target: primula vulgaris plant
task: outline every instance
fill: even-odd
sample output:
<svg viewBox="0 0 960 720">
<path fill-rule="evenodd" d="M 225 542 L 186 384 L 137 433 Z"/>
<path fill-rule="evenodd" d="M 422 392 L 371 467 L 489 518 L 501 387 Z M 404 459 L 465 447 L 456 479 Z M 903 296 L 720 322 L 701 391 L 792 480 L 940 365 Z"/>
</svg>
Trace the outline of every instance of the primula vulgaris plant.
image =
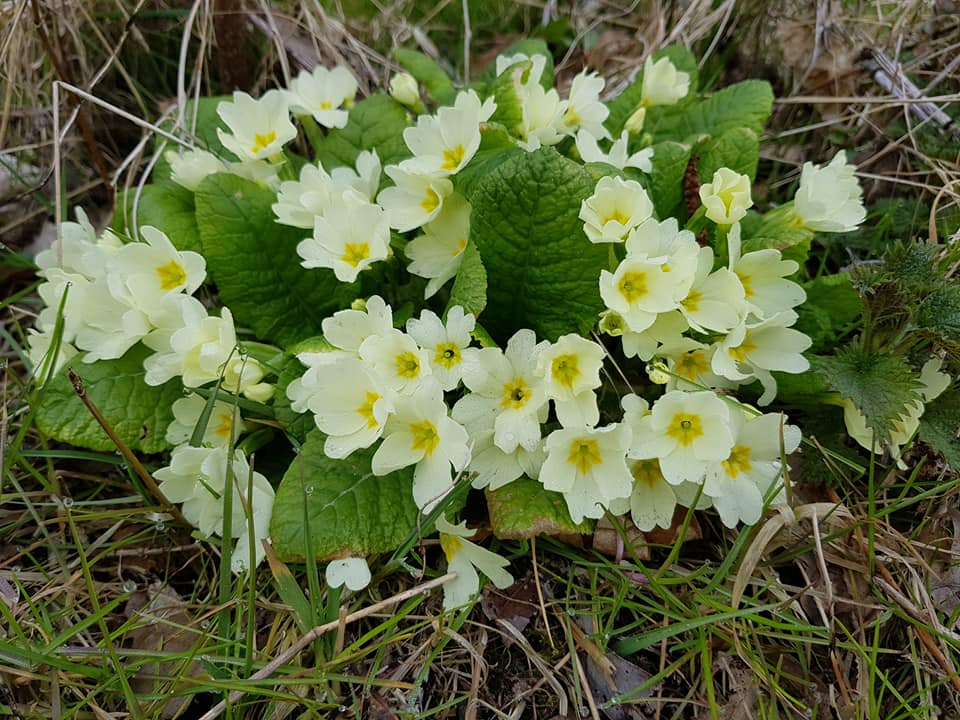
<svg viewBox="0 0 960 720">
<path fill-rule="evenodd" d="M 456 579 L 447 585 L 446 607 L 464 603 L 479 588 L 477 569 L 503 587 L 512 582 L 504 559 L 468 540 L 474 533 L 456 520 L 468 486 L 485 490 L 493 532 L 503 538 L 588 531 L 603 514 L 629 515 L 640 530 L 671 526 L 677 507 L 714 507 L 727 527 L 758 522 L 765 504 L 784 502 L 783 458 L 798 449 L 802 432 L 781 413 L 763 411 L 777 396 L 776 373 L 805 373 L 810 339 L 793 327 L 806 294 L 795 279 L 814 232 L 846 232 L 864 221 L 860 188 L 841 152 L 825 166 L 805 164 L 795 200 L 763 216 L 751 211 L 760 133 L 773 101 L 767 83 L 747 80 L 700 99 L 694 59 L 673 47 L 656 54 L 621 95 L 603 103 L 604 78 L 586 71 L 575 77 L 565 99 L 553 86 L 552 59 L 534 42 L 502 54 L 479 82 L 458 92 L 437 67 L 414 52 L 399 57 L 416 75 L 394 76 L 390 91 L 353 103 L 357 83 L 344 67 L 301 73 L 286 90 L 203 100 L 184 109 L 197 133 L 163 154 L 151 184 L 118 212 L 114 227 L 97 237 L 84 217 L 62 226 L 62 244 L 38 257 L 46 305 L 31 339 L 31 357 L 47 385 L 39 423 L 53 437 L 100 450 L 110 443 L 73 396 L 60 368 L 72 362 L 119 436 L 134 449 L 153 454 L 173 446 L 168 465 L 155 472 L 161 490 L 205 536 L 236 536 L 232 565 L 237 572 L 261 561 L 267 540 L 282 560 L 329 559 L 328 582 L 357 589 L 370 580 L 364 557 L 409 548 L 418 531 L 435 531 Z M 247 458 L 256 449 L 259 467 L 289 464 L 277 491 Z M 420 83 L 438 107 L 426 113 Z"/>
</svg>

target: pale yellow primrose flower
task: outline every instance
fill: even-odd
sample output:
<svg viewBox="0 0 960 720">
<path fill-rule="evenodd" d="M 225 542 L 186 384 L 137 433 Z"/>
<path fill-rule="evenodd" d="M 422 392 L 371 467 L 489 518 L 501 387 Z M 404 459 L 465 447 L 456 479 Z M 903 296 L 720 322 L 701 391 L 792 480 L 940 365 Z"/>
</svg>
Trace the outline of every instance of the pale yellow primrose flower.
<svg viewBox="0 0 960 720">
<path fill-rule="evenodd" d="M 628 465 L 633 479 L 633 485 L 629 501 L 629 507 L 631 518 L 638 529 L 644 532 L 652 531 L 655 527 L 667 528 L 671 527 L 677 502 L 677 498 L 674 487 L 664 477 L 657 458 L 628 461 Z"/>
<path fill-rule="evenodd" d="M 257 160 L 273 158 L 281 153 L 284 145 L 296 137 L 297 131 L 289 117 L 287 102 L 280 91 L 272 89 L 256 100 L 246 93 L 239 91 L 234 92 L 232 101 L 219 102 L 217 113 L 230 130 L 229 134 L 218 128 L 217 132 L 221 143 L 241 160 Z"/>
<path fill-rule="evenodd" d="M 595 391 L 601 385 L 600 372 L 605 354 L 601 346 L 576 334 L 568 334 L 558 338 L 557 342 L 548 346 L 539 357 L 538 373 L 543 376 L 547 395 L 553 400 L 558 419 L 564 427 L 593 426 L 600 420 Z"/>
<path fill-rule="evenodd" d="M 748 307 L 745 298 L 745 291 L 738 276 L 727 268 L 721 268 L 711 273 L 714 262 L 713 250 L 708 246 L 699 249 L 697 271 L 689 292 L 680 304 L 680 309 L 690 326 L 699 332 L 729 332 L 747 316 Z"/>
<path fill-rule="evenodd" d="M 578 217 L 584 221 L 584 231 L 590 241 L 594 243 L 623 242 L 630 231 L 651 217 L 653 213 L 653 204 L 646 191 L 638 182 L 617 177 L 605 176 L 598 182 L 592 195 L 582 201 Z"/>
<path fill-rule="evenodd" d="M 562 122 L 566 127 L 565 134 L 572 135 L 581 128 L 595 138 L 609 138 L 610 134 L 603 124 L 609 114 L 609 109 L 598 99 L 605 85 L 605 80 L 598 73 L 583 71 L 574 77 L 570 88 L 567 107 L 562 117 Z"/>
<path fill-rule="evenodd" d="M 607 308 L 618 314 L 625 324 L 627 329 L 635 333 L 643 332 L 653 325 L 659 314 L 677 309 L 677 280 L 669 270 L 665 270 L 660 258 L 647 258 L 643 255 L 635 256 L 628 254 L 612 274 L 602 269 L 599 281 L 599 292 Z"/>
<path fill-rule="evenodd" d="M 433 373 L 432 367 L 427 350 L 421 348 L 412 337 L 392 327 L 387 333 L 368 336 L 361 345 L 358 352 L 360 357 L 390 391 L 405 395 L 416 393 L 425 378 Z"/>
<path fill-rule="evenodd" d="M 205 261 L 202 255 L 191 251 L 178 251 L 165 233 L 151 226 L 142 226 L 139 231 L 145 242 L 126 243 L 112 258 L 108 270 L 108 283 L 115 297 L 126 300 L 133 306 L 149 314 L 168 294 L 182 292 L 190 294 L 196 291 L 205 279 Z"/>
<path fill-rule="evenodd" d="M 505 568 L 509 566 L 508 560 L 465 539 L 474 536 L 477 531 L 467 529 L 465 521 L 454 526 L 442 515 L 436 522 L 440 543 L 448 563 L 448 572 L 457 572 L 457 577 L 444 584 L 444 610 L 451 610 L 466 604 L 480 590 L 480 582 L 477 570 L 482 572 L 500 589 L 505 589 L 514 583 L 514 578 Z"/>
<path fill-rule="evenodd" d="M 663 271 L 671 274 L 675 285 L 674 297 L 678 303 L 687 296 L 696 277 L 701 249 L 691 231 L 679 229 L 678 222 L 675 218 L 668 218 L 660 223 L 655 218 L 649 218 L 631 231 L 625 242 L 628 257 L 640 258 L 645 257 L 659 263 Z"/>
<path fill-rule="evenodd" d="M 418 228 L 435 219 L 442 209 L 445 198 L 453 193 L 453 183 L 443 176 L 416 173 L 405 170 L 400 166 L 387 166 L 384 171 L 396 184 L 381 191 L 377 198 L 377 203 L 386 210 L 391 228 L 404 232 Z"/>
<path fill-rule="evenodd" d="M 628 131 L 624 130 L 619 138 L 611 143 L 610 150 L 606 153 L 600 149 L 597 138 L 585 130 L 581 130 L 577 133 L 575 143 L 582 160 L 586 163 L 595 162 L 602 162 L 622 170 L 627 167 L 634 167 L 648 174 L 652 172 L 652 159 L 654 155 L 654 148 L 650 147 L 642 149 L 636 153 L 630 154 L 628 148 L 629 136 Z"/>
<path fill-rule="evenodd" d="M 517 53 L 512 55 L 500 55 L 496 58 L 495 65 L 495 70 L 498 77 L 511 67 L 522 62 L 530 61 L 532 64 L 525 81 L 521 85 L 527 86 L 535 84 L 541 84 L 541 80 L 546 67 L 546 57 L 542 54 L 536 52 L 533 56 L 529 56 L 523 53 Z"/>
<path fill-rule="evenodd" d="M 661 346 L 675 344 L 683 338 L 682 333 L 689 329 L 689 324 L 680 311 L 672 311 L 667 313 L 659 313 L 654 323 L 648 328 L 641 332 L 634 332 L 626 329 L 620 334 L 624 353 L 626 357 L 638 357 L 642 360 L 648 361 L 655 356 Z"/>
<path fill-rule="evenodd" d="M 167 343 L 158 343 L 162 349 L 144 360 L 145 382 L 149 385 L 159 385 L 179 375 L 185 387 L 194 388 L 217 380 L 223 373 L 226 363 L 236 352 L 237 343 L 232 314 L 228 308 L 222 308 L 220 317 L 208 315 L 206 309 L 199 301 L 185 302 L 196 299 L 185 296 L 179 307 L 178 329 L 168 334 Z M 144 343 L 155 350 L 157 345 L 152 338 L 147 337 Z"/>
<path fill-rule="evenodd" d="M 172 502 L 181 503 L 184 517 L 207 536 L 218 536 L 223 529 L 224 505 L 228 467 L 227 447 L 223 446 L 212 448 L 197 448 L 182 444 L 173 450 L 169 465 L 154 472 L 162 493 Z M 231 568 L 235 574 L 249 569 L 250 552 L 248 526 L 248 515 L 243 506 L 247 503 L 254 526 L 254 560 L 257 565 L 265 555 L 261 541 L 269 541 L 269 524 L 275 495 L 273 487 L 260 472 L 252 472 L 253 493 L 247 498 L 251 477 L 251 469 L 242 451 L 236 450 L 230 463 L 232 474 L 231 481 L 233 494 L 231 524 L 232 536 L 238 540 L 231 556 Z"/>
<path fill-rule="evenodd" d="M 390 80 L 389 85 L 389 91 L 391 96 L 400 103 L 409 107 L 413 107 L 421 102 L 419 86 L 415 78 L 407 72 L 402 72 L 393 75 Z"/>
<path fill-rule="evenodd" d="M 634 459 L 659 459 L 661 471 L 668 482 L 673 485 L 688 482 L 701 483 L 710 463 L 722 461 L 728 457 L 734 444 L 728 405 L 714 393 L 709 391 L 699 392 L 669 391 L 657 400 L 650 413 L 635 423 L 633 444 L 628 455 Z"/>
<path fill-rule="evenodd" d="M 656 61 L 650 56 L 645 61 L 642 79 L 641 94 L 641 103 L 643 107 L 674 104 L 685 97 L 689 90 L 690 77 L 687 72 L 678 71 L 668 57 L 663 57 Z"/>
<path fill-rule="evenodd" d="M 179 152 L 172 150 L 164 152 L 163 157 L 170 166 L 172 181 L 191 191 L 196 191 L 203 179 L 212 174 L 229 171 L 225 163 L 210 152 L 200 149 L 193 149 Z"/>
<path fill-rule="evenodd" d="M 422 226 L 423 233 L 412 240 L 405 246 L 404 252 L 411 261 L 407 268 L 411 274 L 430 279 L 424 291 L 424 299 L 432 297 L 445 283 L 456 275 L 460 268 L 470 233 L 470 220 L 471 206 L 461 194 L 454 192 L 444 202 L 439 214 L 430 222 Z"/>
<path fill-rule="evenodd" d="M 797 272 L 799 264 L 792 260 L 783 260 L 781 252 L 773 248 L 760 250 L 741 255 L 740 223 L 731 226 L 727 237 L 729 252 L 729 267 L 740 280 L 750 312 L 761 319 L 792 308 L 803 303 L 806 299 L 806 293 L 800 285 L 784 278 Z"/>
<path fill-rule="evenodd" d="M 424 512 L 429 512 L 454 486 L 452 472 L 462 471 L 470 461 L 469 437 L 463 426 L 449 417 L 442 390 L 434 378 L 429 378 L 420 385 L 414 395 L 397 397 L 396 412 L 388 419 L 383 441 L 372 458 L 372 471 L 377 475 L 383 475 L 414 464 L 413 497 L 418 507 Z"/>
<path fill-rule="evenodd" d="M 908 404 L 901 415 L 894 422 L 894 428 L 888 443 L 875 443 L 874 431 L 867 427 L 866 419 L 849 399 L 843 399 L 844 419 L 848 434 L 864 448 L 873 452 L 883 447 L 887 447 L 893 457 L 897 458 L 898 467 L 906 470 L 906 465 L 900 457 L 900 447 L 911 439 L 919 426 L 920 419 L 925 411 L 925 405 L 943 393 L 951 385 L 951 376 L 940 371 L 942 360 L 938 358 L 932 358 L 924 364 L 919 377 L 921 385 L 919 389 L 921 398 Z"/>
<path fill-rule="evenodd" d="M 432 370 L 432 374 L 438 381 L 445 392 L 455 389 L 461 381 L 464 356 L 469 357 L 475 350 L 469 348 L 472 333 L 475 327 L 475 317 L 458 305 L 450 308 L 447 313 L 446 325 L 435 313 L 427 309 L 423 310 L 419 318 L 409 318 L 406 324 L 407 333 L 427 352 Z"/>
<path fill-rule="evenodd" d="M 436 116 L 422 115 L 417 119 L 417 126 L 406 128 L 403 133 L 404 141 L 414 156 L 402 162 L 401 167 L 411 173 L 447 175 L 455 174 L 469 162 L 479 147 L 481 138 L 479 123 L 486 122 L 497 108 L 491 97 L 482 103 L 474 90 L 467 90 L 458 94 L 453 107 L 442 107 L 438 109 Z"/>
<path fill-rule="evenodd" d="M 739 174 L 728 168 L 724 167 L 717 170 L 714 174 L 711 182 L 701 186 L 699 190 L 700 199 L 706 209 L 706 217 L 719 225 L 728 226 L 738 222 L 745 216 L 747 211 L 752 205 L 750 177 Z"/>
<path fill-rule="evenodd" d="M 322 330 L 325 339 L 337 348 L 357 354 L 362 343 L 369 337 L 375 335 L 386 335 L 393 330 L 392 308 L 379 296 L 375 295 L 368 298 L 361 309 L 350 309 L 337 312 L 322 321 Z"/>
<path fill-rule="evenodd" d="M 296 114 L 311 115 L 318 124 L 328 128 L 342 128 L 348 123 L 348 112 L 339 108 L 352 101 L 357 91 L 357 81 L 346 67 L 339 66 L 329 69 L 318 65 L 312 72 L 304 70 L 290 82 L 290 86 L 284 94 L 291 110 Z"/>
<path fill-rule="evenodd" d="M 585 518 L 600 518 L 612 503 L 629 497 L 632 487 L 632 478 L 625 459 L 631 440 L 631 428 L 622 422 L 599 428 L 567 428 L 553 431 L 545 440 L 547 457 L 542 466 L 539 479 L 545 489 L 563 493 L 572 520 L 577 524 Z"/>
<path fill-rule="evenodd" d="M 389 254 L 390 232 L 386 213 L 379 205 L 369 203 L 357 190 L 349 188 L 341 193 L 337 202 L 333 202 L 323 215 L 316 218 L 314 228 L 313 237 L 302 240 L 297 246 L 297 254 L 303 259 L 302 266 L 307 268 L 322 267 L 330 268 L 341 282 L 354 282 L 360 273 L 375 262 L 386 259 Z"/>
<path fill-rule="evenodd" d="M 469 473 L 475 475 L 472 481 L 472 486 L 477 489 L 495 490 L 508 484 L 524 475 L 534 480 L 538 479 L 541 467 L 546 457 L 542 443 L 537 444 L 534 449 L 529 451 L 520 444 L 513 452 L 507 453 L 495 445 L 493 429 L 484 429 L 475 431 L 468 425 L 467 430 L 473 444 L 470 463 L 467 469 Z"/>
<path fill-rule="evenodd" d="M 862 190 L 855 176 L 855 166 L 846 164 L 845 152 L 839 150 L 830 163 L 823 167 L 807 162 L 802 167 L 800 185 L 794 199 L 795 209 L 805 227 L 811 230 L 823 232 L 851 232 L 864 221 L 866 213 L 862 200 Z"/>
<path fill-rule="evenodd" d="M 540 423 L 545 421 L 549 402 L 542 379 L 537 373 L 539 356 L 549 344 L 546 340 L 537 344 L 535 333 L 528 329 L 520 329 L 509 339 L 504 353 L 495 347 L 481 348 L 464 360 L 462 379 L 465 386 L 471 391 L 459 400 L 453 408 L 452 415 L 456 420 L 477 430 L 493 428 L 495 432 L 494 442 L 503 452 L 512 453 L 520 445 L 532 452 L 541 440 Z"/>
<path fill-rule="evenodd" d="M 70 343 L 61 339 L 56 356 L 52 357 L 53 330 L 40 332 L 31 327 L 28 331 L 28 355 L 32 368 L 33 379 L 40 385 L 47 377 L 56 377 L 70 360 L 78 354 L 78 350 Z M 53 367 L 50 369 L 51 362 Z"/>
<path fill-rule="evenodd" d="M 330 587 L 340 587 L 345 586 L 352 591 L 357 592 L 368 586 L 371 580 L 371 573 L 365 558 L 347 558 L 331 561 L 327 566 L 325 572 L 325 579 Z"/>
<path fill-rule="evenodd" d="M 215 400 L 214 404 L 202 437 L 202 444 L 208 447 L 227 446 L 249 428 L 241 418 L 239 410 L 226 401 Z M 188 443 L 207 404 L 207 399 L 195 394 L 190 395 L 176 400 L 172 406 L 174 420 L 168 425 L 165 435 L 165 440 L 175 446 Z"/>
<path fill-rule="evenodd" d="M 764 497 L 778 480 L 782 471 L 781 454 L 781 422 L 785 420 L 780 414 L 751 415 L 733 409 L 731 413 L 731 424 L 734 434 L 734 445 L 726 459 L 709 467 L 705 477 L 704 492 L 713 499 L 713 504 L 726 528 L 735 528 L 738 523 L 753 524 L 759 521 L 762 515 Z M 782 424 L 783 452 L 788 455 L 798 448 L 802 438 L 799 427 Z M 786 498 L 782 490 L 771 502 L 782 502 Z"/>
</svg>

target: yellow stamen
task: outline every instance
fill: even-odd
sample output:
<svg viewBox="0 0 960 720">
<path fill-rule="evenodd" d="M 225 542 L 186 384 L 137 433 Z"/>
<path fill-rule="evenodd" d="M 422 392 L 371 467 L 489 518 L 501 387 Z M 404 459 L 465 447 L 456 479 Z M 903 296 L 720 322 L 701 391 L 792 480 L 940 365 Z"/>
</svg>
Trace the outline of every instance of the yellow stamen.
<svg viewBox="0 0 960 720">
<path fill-rule="evenodd" d="M 579 366 L 579 357 L 575 354 L 565 354 L 556 357 L 551 364 L 552 375 L 556 382 L 572 390 L 573 384 L 580 375 Z"/>
<path fill-rule="evenodd" d="M 428 420 L 424 420 L 419 423 L 411 423 L 409 427 L 410 431 L 413 435 L 412 449 L 418 451 L 423 451 L 426 456 L 430 456 L 439 444 L 440 439 L 435 426 Z"/>
<path fill-rule="evenodd" d="M 452 561 L 457 553 L 463 546 L 462 540 L 457 536 L 440 533 L 440 545 L 443 550 L 448 563 Z"/>
<path fill-rule="evenodd" d="M 255 133 L 254 138 L 255 142 L 251 151 L 253 154 L 257 154 L 271 144 L 277 139 L 277 135 L 275 131 L 271 131 L 265 134 Z"/>
<path fill-rule="evenodd" d="M 362 262 L 370 257 L 369 243 L 363 242 L 361 243 L 345 243 L 344 250 L 341 260 L 353 267 L 357 267 Z"/>
<path fill-rule="evenodd" d="M 630 217 L 621 213 L 619 209 L 615 209 L 613 212 L 604 219 L 603 224 L 614 221 L 618 223 L 623 226 L 627 225 L 630 219 Z"/>
<path fill-rule="evenodd" d="M 741 473 L 748 472 L 752 467 L 750 462 L 751 448 L 741 445 L 737 445 L 733 447 L 727 460 L 721 462 L 723 469 L 730 478 L 735 478 Z"/>
<path fill-rule="evenodd" d="M 322 101 L 320 104 L 320 109 L 323 110 L 329 110 L 333 108 L 333 106 L 331 102 L 327 101 Z"/>
<path fill-rule="evenodd" d="M 219 416 L 219 423 L 214 432 L 215 435 L 225 439 L 229 439 L 232 431 L 232 415 L 229 413 L 224 413 Z"/>
<path fill-rule="evenodd" d="M 461 144 L 452 149 L 447 149 L 443 151 L 444 162 L 441 166 L 444 171 L 453 172 L 457 170 L 465 157 L 465 150 L 462 144 Z"/>
<path fill-rule="evenodd" d="M 571 107 L 565 112 L 563 120 L 566 125 L 573 126 L 578 126 L 582 124 L 582 119 L 573 107 Z"/>
<path fill-rule="evenodd" d="M 620 280 L 617 287 L 621 295 L 626 299 L 628 303 L 632 303 L 638 300 L 647 294 L 646 274 L 639 272 L 626 272 Z"/>
<path fill-rule="evenodd" d="M 401 354 L 396 357 L 396 369 L 399 376 L 409 379 L 417 378 L 420 373 L 420 361 L 413 352 L 408 351 Z"/>
<path fill-rule="evenodd" d="M 160 286 L 162 290 L 167 291 L 172 290 L 186 283 L 187 277 L 185 269 L 175 259 L 169 262 L 156 268 L 156 272 L 160 279 Z"/>
<path fill-rule="evenodd" d="M 685 447 L 689 446 L 695 440 L 704 435 L 702 423 L 699 415 L 688 413 L 676 413 L 673 418 L 667 429 L 667 435 L 675 440 Z"/>
<path fill-rule="evenodd" d="M 503 392 L 503 398 L 500 405 L 502 409 L 508 409 L 519 410 L 529 401 L 531 394 L 531 390 L 522 377 L 520 377 L 504 385 Z"/>
<path fill-rule="evenodd" d="M 431 213 L 438 208 L 441 202 L 441 198 L 437 192 L 431 188 L 428 187 L 425 192 L 425 196 L 420 204 L 424 211 L 428 213 Z"/>
<path fill-rule="evenodd" d="M 433 361 L 448 369 L 450 369 L 461 362 L 462 358 L 459 346 L 455 343 L 451 342 L 441 343 L 436 346 L 436 353 Z"/>
<path fill-rule="evenodd" d="M 357 408 L 357 413 L 366 420 L 368 429 L 377 428 L 378 422 L 374 414 L 374 405 L 382 396 L 374 392 L 368 391 L 365 395 L 365 400 L 364 404 Z"/>
<path fill-rule="evenodd" d="M 595 465 L 602 464 L 603 461 L 596 441 L 589 439 L 578 439 L 571 442 L 570 451 L 567 461 L 575 466 L 581 474 L 586 474 Z"/>
</svg>

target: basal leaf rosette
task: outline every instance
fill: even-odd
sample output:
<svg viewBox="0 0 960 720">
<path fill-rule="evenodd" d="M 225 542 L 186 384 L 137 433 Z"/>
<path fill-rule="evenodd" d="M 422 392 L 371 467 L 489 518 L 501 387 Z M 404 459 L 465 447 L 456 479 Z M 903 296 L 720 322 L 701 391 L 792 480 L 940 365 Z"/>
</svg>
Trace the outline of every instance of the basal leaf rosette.
<svg viewBox="0 0 960 720">
<path fill-rule="evenodd" d="M 472 542 L 477 532 L 458 520 L 465 484 L 486 492 L 493 534 L 508 538 L 585 533 L 605 514 L 628 515 L 641 531 L 669 527 L 677 507 L 715 508 L 726 527 L 758 522 L 766 505 L 785 501 L 783 458 L 798 449 L 801 433 L 782 413 L 761 411 L 778 396 L 777 375 L 806 373 L 811 339 L 794 327 L 807 294 L 797 281 L 813 233 L 849 231 L 863 220 L 862 192 L 845 157 L 803 168 L 796 200 L 762 216 L 752 202 L 760 133 L 773 99 L 767 83 L 746 81 L 701 98 L 695 59 L 685 50 L 670 47 L 650 58 L 619 97 L 608 98 L 604 77 L 584 70 L 563 94 L 553 87 L 552 62 L 543 43 L 530 42 L 502 53 L 475 87 L 458 91 L 435 63 L 408 51 L 398 57 L 411 74 L 394 77 L 390 92 L 355 101 L 357 83 L 345 67 L 304 70 L 288 87 L 200 102 L 198 144 L 165 152 L 164 173 L 119 211 L 112 230 L 97 235 L 84 216 L 63 226 L 60 247 L 38 257 L 44 302 L 30 347 L 39 380 L 52 378 L 40 425 L 59 440 L 105 448 L 64 389 L 64 365 L 86 365 L 94 392 L 150 398 L 150 403 L 103 403 L 125 441 L 145 453 L 174 448 L 158 479 L 202 535 L 238 538 L 231 567 L 241 573 L 261 559 L 261 541 L 271 541 L 282 561 L 327 560 L 329 583 L 358 591 L 371 577 L 365 558 L 395 551 L 423 532 L 435 532 L 455 579 L 446 589 L 445 608 L 462 605 L 479 590 L 479 570 L 501 587 L 511 582 L 506 559 Z M 287 441 L 295 458 L 281 478 L 264 477 L 251 467 L 248 454 Z M 427 111 L 417 81 L 442 105 Z M 132 441 L 137 422 L 149 433 Z"/>
</svg>

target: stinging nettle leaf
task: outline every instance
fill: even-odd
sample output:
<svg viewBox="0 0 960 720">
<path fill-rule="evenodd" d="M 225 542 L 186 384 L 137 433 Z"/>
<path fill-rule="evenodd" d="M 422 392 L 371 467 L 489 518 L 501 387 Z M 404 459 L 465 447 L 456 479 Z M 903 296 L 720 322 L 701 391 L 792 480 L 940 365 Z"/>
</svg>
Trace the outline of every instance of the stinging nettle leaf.
<svg viewBox="0 0 960 720">
<path fill-rule="evenodd" d="M 937 452 L 941 453 L 954 471 L 960 471 L 960 391 L 952 390 L 944 393 L 927 404 L 920 420 L 918 433 L 921 439 Z"/>
<path fill-rule="evenodd" d="M 590 243 L 584 234 L 579 214 L 581 201 L 593 194 L 594 183 L 580 165 L 547 148 L 514 156 L 502 163 L 479 182 L 472 196 L 471 239 L 479 251 L 487 272 L 487 307 L 485 325 L 495 339 L 502 342 L 520 328 L 532 328 L 540 337 L 552 340 L 569 332 L 585 334 L 592 328 L 603 306 L 599 293 L 598 281 L 600 272 L 608 263 L 608 248 Z"/>
<path fill-rule="evenodd" d="M 324 452 L 324 436 L 317 430 L 311 432 L 301 449 L 301 455 L 293 461 L 283 478 L 276 494 L 270 528 L 270 536 L 277 555 L 284 562 L 303 561 L 308 551 L 304 523 L 304 502 L 309 519 L 311 551 L 318 560 L 389 552 L 398 547 L 417 526 L 418 510 L 412 496 L 413 468 L 409 467 L 383 476 L 373 475 L 370 464 L 375 449 L 357 451 L 342 460 L 329 459 Z"/>
<path fill-rule="evenodd" d="M 88 396 L 123 442 L 132 450 L 147 453 L 157 453 L 172 446 L 165 439 L 167 427 L 173 420 L 172 403 L 183 396 L 183 386 L 177 378 L 159 386 L 147 386 L 144 380 L 143 360 L 153 352 L 139 343 L 118 359 L 85 364 L 78 360 L 71 366 L 81 378 Z M 43 433 L 60 441 L 97 451 L 115 450 L 115 446 L 76 394 L 64 368 L 45 388 L 43 399 L 36 416 L 37 426 Z"/>
<path fill-rule="evenodd" d="M 270 190 L 248 180 L 227 174 L 217 174 L 204 179 L 196 194 L 197 220 L 209 274 L 216 284 L 221 300 L 233 313 L 237 324 L 250 327 L 259 339 L 283 346 L 321 333 L 321 322 L 327 316 L 347 306 L 358 295 L 357 284 L 340 283 L 330 269 L 304 269 L 295 247 L 310 231 L 277 224 L 271 207 L 277 197 Z"/>
</svg>

